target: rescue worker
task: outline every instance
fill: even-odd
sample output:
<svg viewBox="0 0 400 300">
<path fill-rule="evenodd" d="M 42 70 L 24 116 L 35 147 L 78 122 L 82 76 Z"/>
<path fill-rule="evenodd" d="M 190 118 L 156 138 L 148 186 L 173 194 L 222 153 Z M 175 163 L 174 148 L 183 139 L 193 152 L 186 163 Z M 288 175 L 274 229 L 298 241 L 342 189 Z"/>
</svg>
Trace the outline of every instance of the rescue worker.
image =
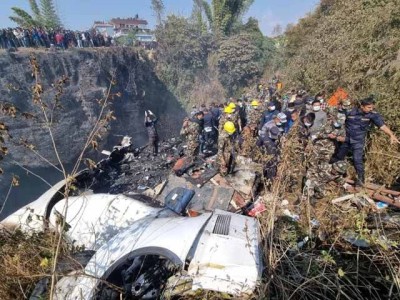
<svg viewBox="0 0 400 300">
<path fill-rule="evenodd" d="M 212 102 L 210 107 L 210 111 L 213 115 L 214 119 L 216 122 L 215 127 L 216 125 L 216 130 L 218 127 L 218 123 L 221 115 L 221 111 L 219 107 L 217 106 L 215 102 Z"/>
<path fill-rule="evenodd" d="M 252 130 L 253 136 L 255 136 L 257 132 L 256 132 L 259 125 L 259 121 L 260 121 L 262 115 L 262 111 L 261 111 L 259 102 L 257 99 L 253 99 L 250 104 L 250 108 L 247 114 L 247 126 Z"/>
<path fill-rule="evenodd" d="M 312 109 L 315 116 L 314 122 L 311 128 L 310 129 L 310 134 L 313 135 L 317 134 L 325 125 L 327 122 L 327 116 L 326 112 L 322 110 L 321 104 L 320 100 L 315 99 L 312 103 Z"/>
<path fill-rule="evenodd" d="M 223 127 L 226 122 L 229 121 L 233 121 L 234 123 L 235 118 L 233 114 L 234 114 L 234 110 L 229 106 L 226 106 L 223 110 L 223 112 L 220 118 L 219 123 L 218 131 L 220 134 L 223 130 Z"/>
<path fill-rule="evenodd" d="M 230 102 L 228 105 L 233 111 L 232 116 L 231 114 L 232 121 L 235 125 L 239 132 L 241 132 L 242 128 L 241 119 L 240 120 L 239 110 L 235 103 L 234 102 Z M 232 97 L 231 99 L 233 99 Z"/>
<path fill-rule="evenodd" d="M 352 104 L 350 100 L 348 99 L 342 99 L 340 103 L 338 109 L 336 118 L 339 123 L 345 124 L 346 116 L 346 112 L 347 112 L 351 111 L 352 107 Z"/>
<path fill-rule="evenodd" d="M 330 115 L 335 119 L 342 124 L 345 124 L 346 115 L 346 111 L 347 112 L 351 111 L 352 107 L 352 104 L 350 99 L 344 99 L 339 102 L 338 106 L 329 106 L 326 111 L 327 111 L 328 116 Z"/>
<path fill-rule="evenodd" d="M 291 102 L 287 104 L 287 106 L 286 110 L 283 110 L 283 111 L 286 115 L 288 120 L 289 120 L 292 112 L 296 110 L 295 106 L 293 102 Z"/>
<path fill-rule="evenodd" d="M 263 114 L 260 121 L 260 127 L 261 129 L 263 125 L 269 122 L 275 118 L 279 112 L 276 108 L 276 106 L 274 102 L 270 101 L 267 105 L 267 109 Z"/>
<path fill-rule="evenodd" d="M 300 112 L 300 116 L 304 116 L 307 112 L 308 113 L 306 110 L 306 103 L 304 99 L 303 101 L 303 96 L 300 94 L 296 94 L 295 99 L 293 102 L 294 104 L 294 108 Z"/>
<path fill-rule="evenodd" d="M 390 137 L 390 143 L 400 143 L 395 135 L 385 123 L 381 115 L 374 111 L 375 102 L 372 96 L 361 100 L 359 107 L 353 108 L 350 112 L 346 112 L 345 131 L 346 129 L 346 138 L 344 142 L 340 147 L 332 162 L 343 161 L 350 150 L 353 152 L 353 163 L 358 176 L 356 183 L 357 186 L 363 186 L 365 182 L 364 157 L 364 151 L 366 136 L 369 131 L 372 123 L 376 126 Z"/>
<path fill-rule="evenodd" d="M 297 121 L 298 120 L 300 115 L 298 111 L 296 110 L 288 110 L 289 114 L 290 113 L 288 118 L 287 121 L 285 128 L 285 133 L 288 133 L 289 131 Z M 287 116 L 289 115 L 287 114 L 286 114 Z"/>
<path fill-rule="evenodd" d="M 212 147 L 216 141 L 216 131 L 215 127 L 216 125 L 216 121 L 214 116 L 208 108 L 204 108 L 204 127 L 202 135 L 204 141 L 201 145 L 201 150 L 200 148 L 201 153 L 210 153 Z"/>
<path fill-rule="evenodd" d="M 305 102 L 305 105 L 306 113 L 313 112 L 313 108 L 312 104 L 315 98 L 311 97 L 308 97 Z"/>
<path fill-rule="evenodd" d="M 278 128 L 282 134 L 283 131 L 284 133 L 284 129 L 286 125 L 287 119 L 285 114 L 283 113 L 279 113 L 270 121 L 263 126 L 259 132 L 259 137 L 262 139 L 268 136 L 270 130 L 274 127 Z"/>
<path fill-rule="evenodd" d="M 195 156 L 199 154 L 199 149 L 200 143 L 199 138 L 201 133 L 203 129 L 203 121 L 204 113 L 200 111 L 196 113 L 194 117 L 190 119 L 185 118 L 180 134 L 186 138 L 186 142 L 187 146 L 186 155 L 189 158 L 193 160 Z"/>
<path fill-rule="evenodd" d="M 262 153 L 264 154 L 264 158 L 267 158 L 267 160 L 263 162 L 263 170 L 264 176 L 267 180 L 268 185 L 270 185 L 275 177 L 277 173 L 278 158 L 279 154 L 277 145 L 279 138 L 281 134 L 280 130 L 276 127 L 272 127 L 270 131 L 268 132 L 268 136 L 261 138 L 257 141 L 257 145 L 261 148 Z"/>
<path fill-rule="evenodd" d="M 246 126 L 247 120 L 247 115 L 246 106 L 244 104 L 242 99 L 238 99 L 237 101 L 239 120 L 240 118 L 240 124 L 242 129 Z"/>
<path fill-rule="evenodd" d="M 348 164 L 344 161 L 338 161 L 332 164 L 325 163 L 321 164 L 319 168 L 313 172 L 307 172 L 307 179 L 305 185 L 305 195 L 308 195 L 313 200 L 317 199 L 321 199 L 325 196 L 326 190 L 326 185 L 331 182 L 335 182 L 339 185 L 343 185 L 345 182 L 345 177 L 348 168 Z"/>
<path fill-rule="evenodd" d="M 308 139 L 310 136 L 310 129 L 313 125 L 315 118 L 315 114 L 313 113 L 309 113 L 302 117 L 301 118 L 301 125 L 302 125 L 299 129 L 301 137 L 304 139 Z"/>
<path fill-rule="evenodd" d="M 226 121 L 223 127 L 223 131 L 220 134 L 218 142 L 218 154 L 216 159 L 219 169 L 220 174 L 223 176 L 233 173 L 235 165 L 236 156 L 239 150 L 239 146 L 236 129 L 234 123 L 230 121 Z"/>
<path fill-rule="evenodd" d="M 260 119 L 262 113 L 259 107 L 259 101 L 255 99 L 251 103 L 247 112 L 247 120 L 246 127 L 244 127 L 241 133 L 240 144 L 241 142 L 241 155 L 247 157 L 251 157 L 253 153 L 254 148 L 256 144 L 258 134 L 257 129 L 258 131 L 258 123 Z"/>
<path fill-rule="evenodd" d="M 152 151 L 154 156 L 158 155 L 158 147 L 159 139 L 158 134 L 156 128 L 156 124 L 158 120 L 158 118 L 149 110 L 145 111 L 145 115 L 144 124 L 147 130 L 149 139 L 148 145 L 152 147 Z"/>
<path fill-rule="evenodd" d="M 197 113 L 198 111 L 199 113 L 199 109 L 195 106 L 197 105 L 193 105 L 192 108 L 191 112 L 190 113 L 190 117 L 193 118 Z"/>
<path fill-rule="evenodd" d="M 341 124 L 335 121 L 326 125 L 318 134 L 311 136 L 311 141 L 308 143 L 306 152 L 307 162 L 307 178 L 314 175 L 311 174 L 317 174 L 321 171 L 320 168 L 325 165 L 329 163 L 333 156 L 337 148 L 337 141 L 345 141 L 345 131 Z"/>
<path fill-rule="evenodd" d="M 280 94 L 278 94 L 274 95 L 271 99 L 271 102 L 275 105 L 275 109 L 279 112 L 283 111 L 282 110 L 282 98 Z"/>
</svg>

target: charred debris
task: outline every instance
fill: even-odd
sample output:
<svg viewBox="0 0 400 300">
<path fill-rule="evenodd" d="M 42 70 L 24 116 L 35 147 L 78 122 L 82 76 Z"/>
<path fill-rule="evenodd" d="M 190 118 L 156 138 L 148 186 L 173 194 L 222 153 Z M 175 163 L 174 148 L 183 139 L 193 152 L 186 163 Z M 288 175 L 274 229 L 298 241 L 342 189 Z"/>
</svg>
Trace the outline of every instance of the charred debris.
<svg viewBox="0 0 400 300">
<path fill-rule="evenodd" d="M 79 174 L 74 184 L 76 188 L 74 194 L 89 190 L 94 193 L 123 194 L 144 202 L 153 206 L 162 206 L 170 190 L 181 187 L 195 191 L 195 196 L 189 204 L 187 212 L 195 214 L 216 209 L 221 209 L 232 212 L 246 213 L 253 209 L 253 203 L 260 191 L 261 185 L 261 166 L 243 157 L 238 159 L 239 163 L 237 170 L 232 176 L 224 177 L 220 176 L 215 165 L 215 151 L 210 153 L 208 157 L 197 157 L 192 161 L 183 156 L 185 146 L 180 138 L 172 138 L 159 143 L 159 155 L 154 155 L 147 146 L 135 148 L 131 144 L 127 146 L 116 146 L 111 152 L 103 151 L 108 157 L 93 165 Z"/>
<path fill-rule="evenodd" d="M 217 209 L 221 209 L 255 217 L 268 209 L 268 200 L 273 195 L 265 188 L 262 176 L 262 164 L 254 163 L 251 159 L 239 156 L 235 173 L 223 178 L 219 173 L 215 164 L 215 149 L 206 156 L 187 159 L 184 155 L 185 143 L 179 138 L 172 138 L 159 143 L 159 155 L 154 155 L 150 149 L 146 146 L 134 148 L 132 144 L 125 146 L 115 146 L 112 152 L 102 151 L 108 157 L 93 165 L 79 174 L 75 183 L 76 188 L 74 195 L 89 190 L 95 193 L 123 194 L 144 202 L 153 206 L 162 206 L 170 190 L 180 187 L 193 190 L 196 196 L 190 203 L 186 211 L 189 215 Z M 364 193 L 354 188 L 354 181 L 347 180 L 340 197 L 335 197 L 329 203 L 346 210 L 350 208 L 361 209 L 368 207 L 374 213 L 384 214 L 385 209 L 389 209 L 388 215 L 381 220 L 397 220 L 398 209 L 400 208 L 400 192 L 388 189 L 376 184 L 368 184 L 365 188 Z M 301 209 L 299 203 L 293 203 L 282 199 L 279 214 L 296 221 L 300 218 Z"/>
</svg>

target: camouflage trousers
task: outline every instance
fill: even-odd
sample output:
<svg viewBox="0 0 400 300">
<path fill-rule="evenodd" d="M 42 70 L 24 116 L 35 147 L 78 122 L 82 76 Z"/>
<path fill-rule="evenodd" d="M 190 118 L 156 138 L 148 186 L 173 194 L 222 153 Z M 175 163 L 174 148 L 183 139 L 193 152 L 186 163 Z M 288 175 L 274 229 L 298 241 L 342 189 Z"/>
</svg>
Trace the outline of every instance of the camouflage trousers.
<svg viewBox="0 0 400 300">
<path fill-rule="evenodd" d="M 191 157 L 193 158 L 199 154 L 199 146 L 200 146 L 199 142 L 195 141 L 188 141 L 187 144 L 187 148 L 185 152 L 185 153 L 187 157 Z"/>
<path fill-rule="evenodd" d="M 219 171 L 222 176 L 225 176 L 233 172 L 235 167 L 235 156 L 230 153 L 218 153 L 217 157 L 216 158 L 216 162 Z"/>
<path fill-rule="evenodd" d="M 330 178 L 326 178 L 326 174 L 329 174 L 331 167 L 328 162 L 320 161 L 309 161 L 307 169 L 306 181 L 304 189 L 304 194 L 309 197 L 319 199 L 323 198 L 325 195 L 325 187 Z"/>
<path fill-rule="evenodd" d="M 306 196 L 310 197 L 308 198 L 322 199 L 325 195 L 325 188 L 324 184 L 320 184 L 322 183 L 317 179 L 313 178 L 307 178 L 304 188 L 303 194 Z"/>
</svg>

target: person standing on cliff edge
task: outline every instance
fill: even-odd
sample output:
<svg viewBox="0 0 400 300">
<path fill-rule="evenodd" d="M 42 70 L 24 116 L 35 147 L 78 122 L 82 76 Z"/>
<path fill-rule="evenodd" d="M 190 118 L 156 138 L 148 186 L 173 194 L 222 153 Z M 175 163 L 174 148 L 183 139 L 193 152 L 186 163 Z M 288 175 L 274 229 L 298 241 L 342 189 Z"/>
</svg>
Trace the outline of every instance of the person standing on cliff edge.
<svg viewBox="0 0 400 300">
<path fill-rule="evenodd" d="M 146 110 L 148 111 L 145 111 L 145 117 L 144 124 L 147 130 L 149 139 L 148 145 L 152 147 L 153 154 L 155 157 L 158 153 L 158 144 L 159 140 L 158 135 L 156 128 L 156 124 L 158 120 L 158 119 L 150 110 Z"/>
</svg>

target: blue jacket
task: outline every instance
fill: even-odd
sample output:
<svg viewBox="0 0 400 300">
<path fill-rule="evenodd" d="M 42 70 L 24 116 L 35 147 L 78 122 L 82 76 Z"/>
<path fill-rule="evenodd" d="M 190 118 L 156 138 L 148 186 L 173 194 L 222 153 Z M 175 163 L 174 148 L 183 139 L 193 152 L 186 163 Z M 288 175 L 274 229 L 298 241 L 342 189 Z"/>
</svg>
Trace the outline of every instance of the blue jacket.
<svg viewBox="0 0 400 300">
<path fill-rule="evenodd" d="M 275 109 L 276 110 L 272 111 L 266 110 L 263 114 L 260 121 L 260 127 L 261 127 L 265 124 L 274 119 L 274 118 L 279 112 L 279 111 Z"/>
<path fill-rule="evenodd" d="M 346 141 L 349 141 L 351 143 L 364 143 L 367 134 L 371 127 L 371 124 L 373 124 L 379 128 L 385 125 L 384 121 L 381 115 L 377 112 L 363 113 L 360 108 L 353 108 L 352 110 L 346 113 L 346 119 L 345 123 L 346 133 Z"/>
<path fill-rule="evenodd" d="M 288 118 L 285 128 L 284 132 L 287 133 L 288 133 L 291 128 L 294 124 L 294 121 L 290 118 Z"/>
</svg>

